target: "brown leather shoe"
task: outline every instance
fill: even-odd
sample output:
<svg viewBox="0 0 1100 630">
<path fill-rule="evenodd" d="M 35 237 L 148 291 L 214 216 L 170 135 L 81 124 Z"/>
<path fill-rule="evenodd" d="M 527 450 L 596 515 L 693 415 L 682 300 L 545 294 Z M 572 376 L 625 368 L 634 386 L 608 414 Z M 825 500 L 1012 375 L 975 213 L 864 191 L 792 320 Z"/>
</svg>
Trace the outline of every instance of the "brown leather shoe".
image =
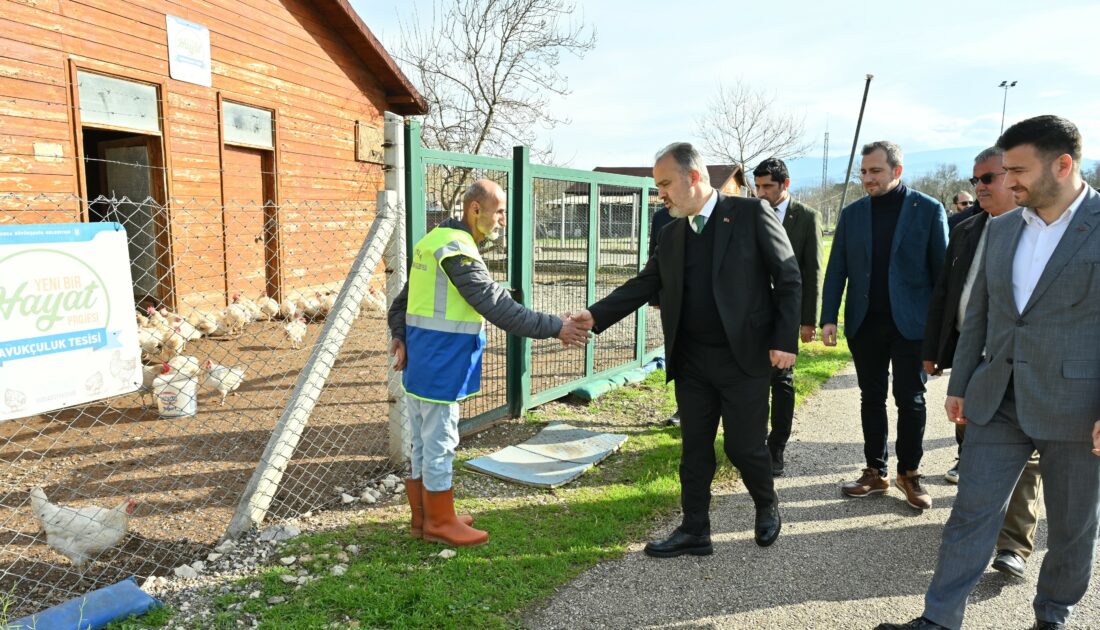
<svg viewBox="0 0 1100 630">
<path fill-rule="evenodd" d="M 889 488 L 889 478 L 880 475 L 879 471 L 873 468 L 864 468 L 860 478 L 854 481 L 844 483 L 841 488 L 842 493 L 847 496 L 858 498 L 886 492 Z"/>
<path fill-rule="evenodd" d="M 906 502 L 912 507 L 916 509 L 923 510 L 931 508 L 932 502 L 930 495 L 924 490 L 921 484 L 922 475 L 918 474 L 917 470 L 911 470 L 903 474 L 899 474 L 895 480 L 895 484 L 905 495 Z"/>
<path fill-rule="evenodd" d="M 419 539 L 423 538 L 423 484 L 421 479 L 417 479 L 407 478 L 405 482 L 406 493 L 411 513 L 411 522 L 410 533 L 413 538 Z M 468 526 L 473 524 L 472 515 L 460 514 L 457 517 L 459 521 Z"/>
<path fill-rule="evenodd" d="M 454 506 L 453 488 L 435 493 L 424 488 L 423 493 L 424 521 L 423 526 L 423 540 L 431 542 L 437 542 L 455 546 L 473 546 L 482 544 L 488 541 L 489 536 L 487 532 L 475 529 L 461 522 L 455 513 Z"/>
</svg>

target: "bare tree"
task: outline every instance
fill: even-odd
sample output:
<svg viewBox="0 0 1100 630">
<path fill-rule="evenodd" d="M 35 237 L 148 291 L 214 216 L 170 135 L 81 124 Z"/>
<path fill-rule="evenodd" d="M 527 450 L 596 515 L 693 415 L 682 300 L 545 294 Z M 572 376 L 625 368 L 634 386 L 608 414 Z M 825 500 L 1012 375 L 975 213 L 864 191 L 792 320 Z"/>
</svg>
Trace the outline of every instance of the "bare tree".
<svg viewBox="0 0 1100 630">
<path fill-rule="evenodd" d="M 1096 162 L 1093 166 L 1091 170 L 1082 169 L 1082 176 L 1088 184 L 1094 188 L 1100 189 L 1100 162 Z"/>
<path fill-rule="evenodd" d="M 804 140 L 805 126 L 804 116 L 778 110 L 775 105 L 775 94 L 753 87 L 741 78 L 731 84 L 720 84 L 716 93 L 710 100 L 705 111 L 697 121 L 697 134 L 702 140 L 702 150 L 709 158 L 740 166 L 747 176 L 751 166 L 768 157 L 786 159 L 802 156 L 811 146 Z"/>
<path fill-rule="evenodd" d="M 551 152 L 551 145 L 538 146 L 537 130 L 549 129 L 565 121 L 553 116 L 548 107 L 552 98 L 568 95 L 568 80 L 558 69 L 563 54 L 582 56 L 595 46 L 595 31 L 574 20 L 578 7 L 568 0 L 436 0 L 430 21 L 425 24 L 415 12 L 410 20 L 402 22 L 398 60 L 418 84 L 430 108 L 423 124 L 423 140 L 429 148 L 468 153 L 508 156 L 515 145 L 532 146 L 532 153 L 540 157 Z"/>
<path fill-rule="evenodd" d="M 954 195 L 960 192 L 967 192 L 973 195 L 973 188 L 966 179 L 961 176 L 956 165 L 952 164 L 939 164 L 934 169 L 906 183 L 912 188 L 935 198 L 943 204 L 949 213 L 954 211 L 954 207 L 950 205 Z"/>
</svg>

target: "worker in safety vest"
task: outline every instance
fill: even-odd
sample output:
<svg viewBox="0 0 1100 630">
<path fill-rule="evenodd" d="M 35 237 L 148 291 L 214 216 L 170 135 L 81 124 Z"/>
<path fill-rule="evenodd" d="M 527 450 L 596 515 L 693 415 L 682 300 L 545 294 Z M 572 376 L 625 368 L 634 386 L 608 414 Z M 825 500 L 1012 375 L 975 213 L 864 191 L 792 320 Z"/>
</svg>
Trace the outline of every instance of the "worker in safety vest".
<svg viewBox="0 0 1100 630">
<path fill-rule="evenodd" d="M 395 369 L 404 371 L 403 382 L 412 437 L 411 474 L 405 483 L 412 516 L 411 534 L 416 538 L 458 546 L 478 545 L 488 541 L 488 533 L 471 527 L 472 517 L 455 514 L 452 480 L 452 466 L 458 442 L 459 402 L 480 392 L 482 355 L 486 342 L 485 319 L 509 334 L 540 339 L 556 337 L 566 346 L 584 347 L 589 335 L 586 328 L 566 317 L 531 311 L 513 300 L 505 289 L 493 280 L 476 246 L 479 242 L 498 239 L 506 225 L 506 196 L 501 186 L 488 179 L 474 182 L 463 194 L 463 219 L 447 219 L 415 244 L 407 284 L 387 312 Z"/>
</svg>

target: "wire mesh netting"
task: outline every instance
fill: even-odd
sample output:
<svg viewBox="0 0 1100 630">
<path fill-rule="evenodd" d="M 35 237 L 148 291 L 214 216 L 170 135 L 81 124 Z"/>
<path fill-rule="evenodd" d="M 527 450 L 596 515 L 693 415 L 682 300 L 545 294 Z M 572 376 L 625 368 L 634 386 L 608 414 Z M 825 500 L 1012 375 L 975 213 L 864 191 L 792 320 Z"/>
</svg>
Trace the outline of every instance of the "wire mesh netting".
<svg viewBox="0 0 1100 630">
<path fill-rule="evenodd" d="M 641 226 L 642 190 L 638 188 L 600 184 L 598 188 L 600 227 L 598 234 L 595 288 L 595 300 L 602 299 L 627 280 L 637 275 L 640 256 L 645 260 L 645 248 L 638 248 Z M 598 336 L 594 344 L 594 372 L 599 373 L 619 366 L 637 358 L 637 313 L 632 313 L 610 329 Z"/>
<path fill-rule="evenodd" d="M 658 349 L 664 345 L 664 341 L 659 309 L 652 306 L 647 306 L 645 337 L 645 352 L 649 353 Z M 648 216 L 650 220 L 650 241 L 654 242 L 655 237 L 652 233 L 652 217 L 665 206 L 658 198 L 658 191 L 650 188 L 648 198 Z"/>
<path fill-rule="evenodd" d="M 590 200 L 589 185 L 585 183 L 542 178 L 533 178 L 533 208 L 535 240 L 533 251 L 533 288 L 530 305 L 535 310 L 559 314 L 579 310 L 588 304 L 588 270 L 590 225 L 589 214 Z M 532 340 L 531 388 L 533 393 L 540 393 L 583 378 L 585 374 L 585 358 L 583 353 L 564 348 L 556 339 Z"/>
<path fill-rule="evenodd" d="M 142 379 L 133 393 L 0 424 L 0 588 L 14 598 L 9 616 L 29 612 L 132 575 L 159 575 L 198 558 L 223 535 L 315 342 L 376 214 L 373 202 L 229 202 L 225 205 L 181 200 L 163 206 L 152 198 L 100 197 L 86 201 L 73 196 L 0 194 L 0 224 L 79 222 L 86 207 L 88 220 L 117 222 L 126 228 L 139 334 Z M 337 487 L 354 488 L 394 470 L 388 451 L 387 337 L 385 273 L 377 268 L 360 305 L 347 314 L 352 326 L 270 506 L 269 518 L 278 520 L 340 501 Z M 120 363 L 109 373 L 84 374 L 77 366 L 57 377 L 92 395 L 118 374 L 135 373 L 137 366 Z M 26 402 L 26 394 L 0 385 L 0 404 L 10 413 Z M 32 488 L 44 491 L 32 506 Z"/>
</svg>

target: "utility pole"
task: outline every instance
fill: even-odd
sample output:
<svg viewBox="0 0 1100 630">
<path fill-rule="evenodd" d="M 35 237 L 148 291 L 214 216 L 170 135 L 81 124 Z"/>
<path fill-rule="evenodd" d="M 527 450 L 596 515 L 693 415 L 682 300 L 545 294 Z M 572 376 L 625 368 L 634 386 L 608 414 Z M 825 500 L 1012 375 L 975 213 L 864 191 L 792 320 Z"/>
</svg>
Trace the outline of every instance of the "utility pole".
<svg viewBox="0 0 1100 630">
<path fill-rule="evenodd" d="M 1017 85 L 1017 81 L 1014 80 L 1010 82 L 1006 80 L 1000 83 L 998 87 L 1004 89 L 1004 96 L 1002 110 L 1002 115 L 1000 133 L 1003 133 L 1005 115 L 1007 100 L 1007 90 Z"/>
<path fill-rule="evenodd" d="M 839 209 L 843 209 L 845 203 L 847 190 L 848 188 L 852 166 L 854 161 L 854 156 L 858 142 L 859 135 L 868 95 L 870 83 L 873 78 L 873 74 L 867 74 L 865 88 L 859 114 L 848 165 L 846 172 L 843 191 Z"/>
</svg>

